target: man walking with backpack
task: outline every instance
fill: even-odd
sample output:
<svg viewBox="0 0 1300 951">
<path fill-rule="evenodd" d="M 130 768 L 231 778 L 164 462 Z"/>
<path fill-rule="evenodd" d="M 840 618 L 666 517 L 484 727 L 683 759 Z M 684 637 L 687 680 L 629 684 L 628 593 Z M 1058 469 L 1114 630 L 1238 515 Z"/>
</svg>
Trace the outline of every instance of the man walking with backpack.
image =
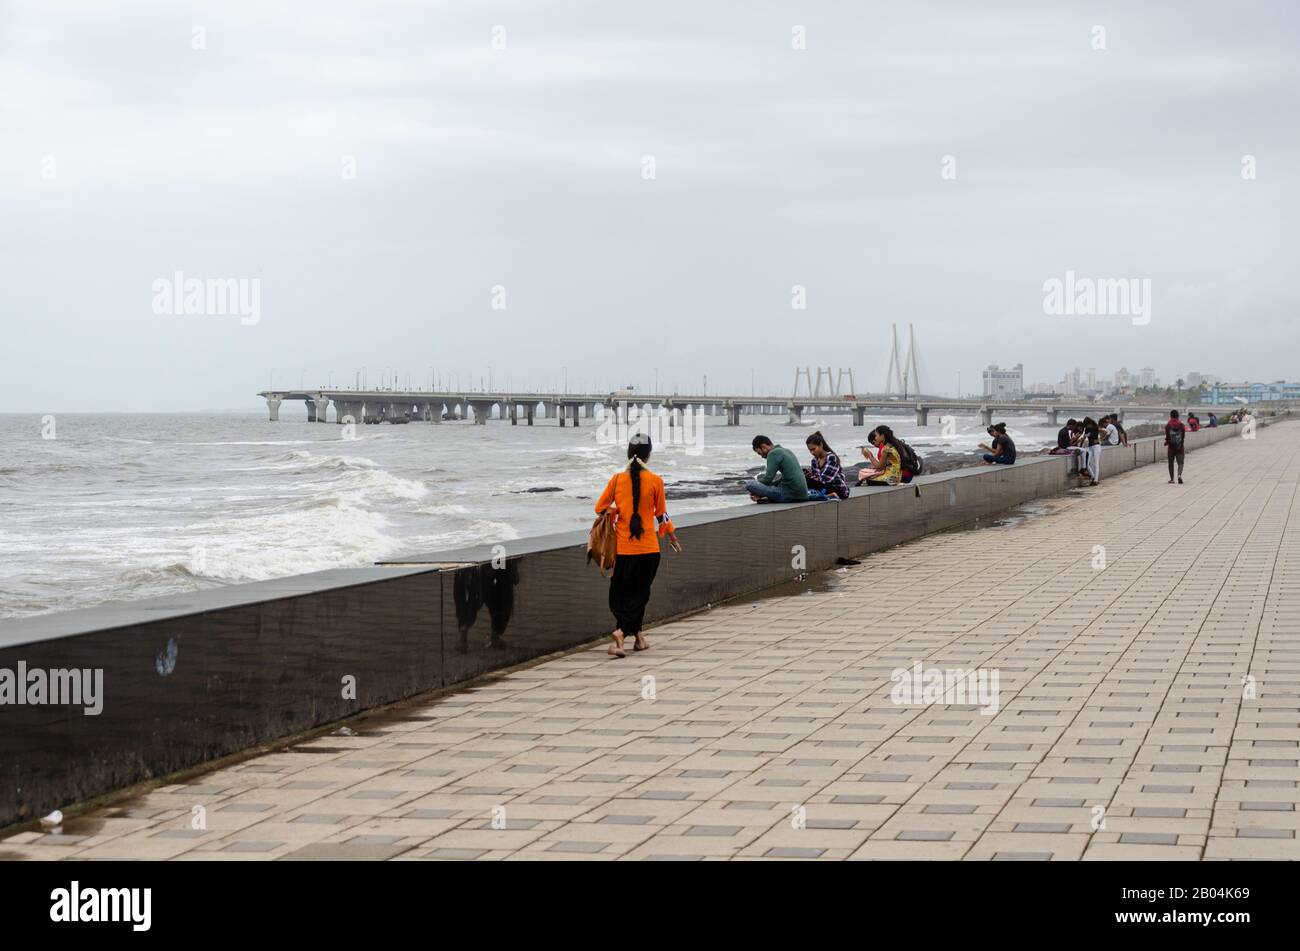
<svg viewBox="0 0 1300 951">
<path fill-rule="evenodd" d="M 1169 422 L 1165 425 L 1165 444 L 1167 448 L 1169 479 L 1169 484 L 1173 484 L 1175 479 L 1175 458 L 1177 461 L 1177 483 L 1183 484 L 1182 476 L 1185 457 L 1185 437 L 1186 428 L 1179 418 L 1179 410 L 1171 410 Z"/>
</svg>

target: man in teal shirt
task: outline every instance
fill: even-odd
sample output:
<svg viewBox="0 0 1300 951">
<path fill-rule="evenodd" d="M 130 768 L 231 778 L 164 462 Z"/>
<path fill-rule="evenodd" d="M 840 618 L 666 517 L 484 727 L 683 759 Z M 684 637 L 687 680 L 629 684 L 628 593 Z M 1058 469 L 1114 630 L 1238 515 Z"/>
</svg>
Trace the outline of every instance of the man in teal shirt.
<svg viewBox="0 0 1300 951">
<path fill-rule="evenodd" d="M 754 501 L 783 502 L 808 502 L 808 486 L 802 468 L 792 451 L 775 444 L 767 436 L 756 436 L 753 441 L 753 450 L 766 460 L 766 471 L 755 480 L 748 480 L 746 487 Z"/>
</svg>

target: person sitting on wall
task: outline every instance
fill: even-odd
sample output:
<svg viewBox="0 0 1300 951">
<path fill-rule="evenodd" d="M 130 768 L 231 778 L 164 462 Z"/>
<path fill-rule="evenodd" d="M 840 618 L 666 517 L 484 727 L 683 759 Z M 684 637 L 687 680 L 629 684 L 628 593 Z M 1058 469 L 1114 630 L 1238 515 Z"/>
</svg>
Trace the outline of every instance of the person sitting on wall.
<svg viewBox="0 0 1300 951">
<path fill-rule="evenodd" d="M 1057 432 L 1057 445 L 1050 450 L 1050 454 L 1071 455 L 1077 453 L 1077 438 L 1081 431 L 1078 421 L 1072 418 Z"/>
<path fill-rule="evenodd" d="M 766 460 L 766 470 L 756 478 L 746 481 L 746 488 L 755 502 L 803 502 L 809 500 L 809 492 L 803 470 L 793 452 L 772 442 L 767 436 L 755 436 L 752 442 L 753 450 Z"/>
<path fill-rule="evenodd" d="M 1208 419 L 1207 428 L 1216 428 L 1218 425 L 1218 421 L 1215 413 L 1212 412 L 1208 414 Z"/>
<path fill-rule="evenodd" d="M 1193 432 L 1199 431 L 1201 424 L 1198 417 L 1194 413 L 1188 415 L 1186 425 L 1187 429 Z"/>
<path fill-rule="evenodd" d="M 869 465 L 858 469 L 856 485 L 867 485 L 871 479 L 879 479 L 884 475 L 886 468 L 884 458 L 886 445 L 892 445 L 899 452 L 900 460 L 899 481 L 903 484 L 912 482 L 913 474 L 906 464 L 907 453 L 903 448 L 903 444 L 893 434 L 891 429 L 885 425 L 871 430 L 867 436 L 870 445 L 859 447 L 864 458 L 868 460 Z M 876 438 L 883 432 L 885 438 L 881 441 Z"/>
<path fill-rule="evenodd" d="M 811 468 L 804 470 L 805 478 L 810 490 L 822 489 L 829 498 L 848 499 L 850 492 L 839 458 L 828 445 L 821 433 L 817 431 L 807 437 L 806 445 L 812 456 Z"/>
<path fill-rule="evenodd" d="M 859 485 L 874 486 L 892 486 L 902 483 L 902 453 L 889 427 L 880 426 L 870 432 L 869 437 L 877 447 L 879 467 L 860 473 Z"/>
<path fill-rule="evenodd" d="M 1118 414 L 1111 414 L 1111 424 L 1118 430 L 1120 439 L 1120 445 L 1128 447 L 1129 441 L 1126 430 L 1123 426 L 1119 418 Z"/>
<path fill-rule="evenodd" d="M 980 443 L 980 448 L 987 450 L 982 458 L 984 464 L 1000 464 L 1009 465 L 1014 464 L 1016 457 L 1016 448 L 1013 440 L 1006 434 L 1006 423 L 999 423 L 988 428 L 988 433 L 994 438 L 991 446 Z"/>
<path fill-rule="evenodd" d="M 855 484 L 862 485 L 869 478 L 878 476 L 883 470 L 879 464 L 879 454 L 875 447 L 875 438 L 878 430 L 874 428 L 867 433 L 868 444 L 858 447 L 867 464 L 859 467 Z"/>
<path fill-rule="evenodd" d="M 1099 422 L 1099 428 L 1101 432 L 1103 445 L 1116 446 L 1120 444 L 1120 439 L 1119 430 L 1114 421 L 1114 417 L 1110 415 L 1104 415 Z"/>
</svg>

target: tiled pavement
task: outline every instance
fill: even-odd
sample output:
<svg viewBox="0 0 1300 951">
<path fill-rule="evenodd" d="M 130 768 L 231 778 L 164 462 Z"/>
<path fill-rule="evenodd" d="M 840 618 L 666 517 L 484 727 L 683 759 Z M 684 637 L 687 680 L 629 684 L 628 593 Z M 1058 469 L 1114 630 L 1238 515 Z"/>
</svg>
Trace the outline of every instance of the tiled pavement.
<svg viewBox="0 0 1300 951">
<path fill-rule="evenodd" d="M 651 652 L 608 661 L 601 646 L 539 664 L 481 686 L 365 723 L 357 735 L 331 735 L 202 775 L 69 822 L 63 834 L 20 833 L 0 842 L 0 857 L 205 859 L 362 858 L 662 859 L 667 858 L 1199 859 L 1300 858 L 1300 515 L 1296 511 L 1300 426 L 1284 424 L 1189 454 L 1186 486 L 1168 486 L 1162 467 L 1144 467 L 1081 492 L 1036 504 L 1037 514 L 983 529 L 928 537 L 827 575 L 821 591 L 728 605 L 651 630 Z M 920 661 L 929 667 L 997 669 L 1001 708 L 991 717 L 967 705 L 902 706 L 890 701 L 891 673 Z M 206 811 L 206 831 L 191 828 L 199 806 Z"/>
</svg>

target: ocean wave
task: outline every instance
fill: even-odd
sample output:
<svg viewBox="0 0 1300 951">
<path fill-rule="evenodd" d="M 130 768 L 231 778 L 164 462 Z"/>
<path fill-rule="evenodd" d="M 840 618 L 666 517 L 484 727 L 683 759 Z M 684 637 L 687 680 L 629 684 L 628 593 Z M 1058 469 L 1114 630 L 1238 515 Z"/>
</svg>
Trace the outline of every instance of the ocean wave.
<svg viewBox="0 0 1300 951">
<path fill-rule="evenodd" d="M 447 548 L 464 545 L 516 540 L 521 537 L 517 529 L 509 522 L 486 519 L 477 519 L 464 527 L 456 530 L 429 534 L 405 543 L 404 548 L 431 549 Z"/>
<path fill-rule="evenodd" d="M 436 503 L 430 505 L 418 507 L 413 510 L 415 514 L 424 515 L 443 516 L 466 515 L 470 514 L 470 510 L 464 506 L 453 503 Z"/>
<path fill-rule="evenodd" d="M 382 499 L 412 501 L 427 497 L 429 488 L 421 481 L 396 475 L 384 469 L 373 460 L 358 456 L 322 456 L 307 450 L 296 450 L 283 457 L 290 464 L 285 468 L 302 473 L 325 474 L 331 481 L 323 482 L 289 483 L 302 492 L 322 491 L 345 500 L 363 504 Z"/>
<path fill-rule="evenodd" d="M 266 446 L 289 445 L 310 445 L 319 443 L 323 440 L 262 440 L 260 441 L 226 441 L 204 442 L 182 442 L 177 445 L 202 446 Z"/>
<path fill-rule="evenodd" d="M 307 450 L 295 450 L 282 457 L 284 460 L 294 462 L 301 468 L 317 468 L 342 470 L 347 469 L 378 469 L 379 464 L 370 459 L 358 456 L 322 456 Z"/>
<path fill-rule="evenodd" d="M 155 572 L 186 571 L 194 577 L 224 582 L 257 581 L 332 568 L 366 565 L 394 552 L 399 543 L 386 532 L 391 522 L 381 513 L 339 501 L 276 514 L 227 520 L 205 527 L 204 542 L 192 546 L 181 558 L 165 558 L 148 567 Z"/>
</svg>

